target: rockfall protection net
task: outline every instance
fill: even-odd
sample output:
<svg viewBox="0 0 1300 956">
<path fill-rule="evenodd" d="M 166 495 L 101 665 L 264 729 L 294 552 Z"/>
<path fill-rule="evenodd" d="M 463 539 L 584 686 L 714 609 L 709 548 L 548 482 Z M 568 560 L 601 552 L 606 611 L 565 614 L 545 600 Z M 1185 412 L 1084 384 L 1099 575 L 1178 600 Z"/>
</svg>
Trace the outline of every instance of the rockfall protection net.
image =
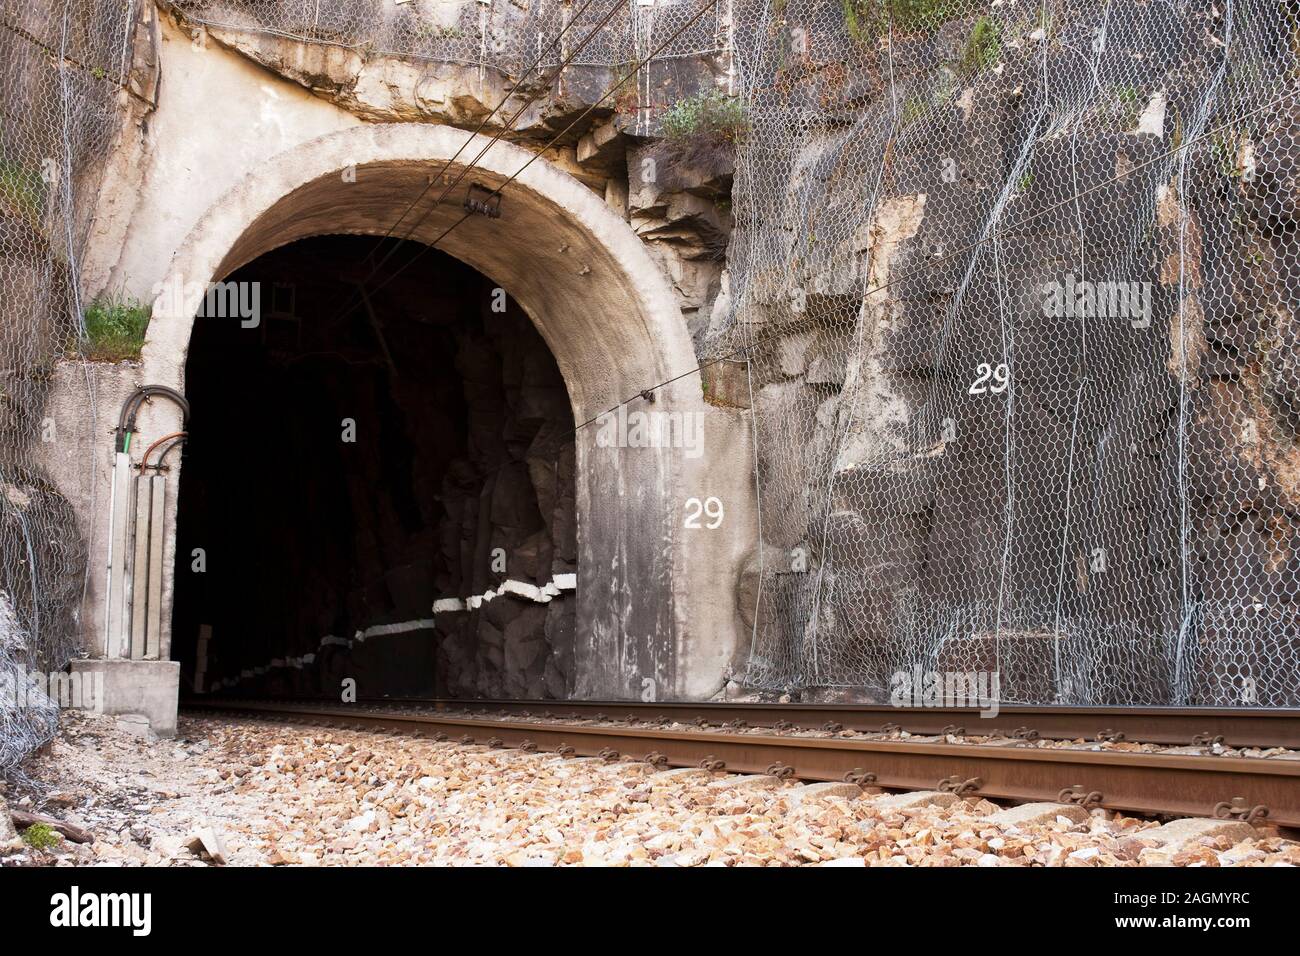
<svg viewBox="0 0 1300 956">
<path fill-rule="evenodd" d="M 61 443 L 47 415 L 46 399 L 58 360 L 74 359 L 66 369 L 76 373 L 83 308 L 77 277 L 98 183 L 98 162 L 106 153 L 118 123 L 116 101 L 125 67 L 127 28 L 134 4 L 73 0 L 38 3 L 0 0 L 0 302 L 4 305 L 0 331 L 0 773 L 6 773 L 27 753 L 53 735 L 58 707 L 41 690 L 42 676 L 61 669 L 79 649 L 76 622 L 85 582 L 86 546 L 69 503 L 55 488 L 42 467 L 54 455 L 86 458 L 85 451 Z M 94 401 L 87 377 L 86 403 Z"/>
<path fill-rule="evenodd" d="M 730 268 L 734 323 L 712 344 L 715 355 L 746 347 L 751 361 L 763 527 L 762 583 L 748 679 L 769 687 L 861 687 L 888 697 L 895 673 L 997 672 L 1007 703 L 1300 705 L 1300 322 L 1298 5 L 1265 1 L 976 3 L 960 0 L 792 2 L 738 7 L 736 61 L 750 132 L 737 161 Z"/>
<path fill-rule="evenodd" d="M 1028 2 L 1023 0 L 724 0 L 637 73 L 638 133 L 653 129 L 652 103 L 679 61 L 713 55 L 719 88 L 740 95 L 747 132 L 737 153 L 728 288 L 701 358 L 748 357 L 762 521 L 748 683 L 767 688 L 860 688 L 884 697 L 898 671 L 998 671 L 1002 700 L 1072 704 L 1300 705 L 1300 540 L 1300 356 L 1295 315 L 1300 289 L 1296 228 L 1300 150 L 1295 141 L 1300 14 L 1295 3 L 1272 0 Z M 76 273 L 130 48 L 136 2 L 4 0 L 0 47 L 0 290 L 5 294 L 0 405 L 0 666 L 57 668 L 74 649 L 72 619 L 82 588 L 85 550 L 68 507 L 40 474 L 41 422 L 52 360 L 73 348 L 83 309 Z M 518 72 L 555 36 L 578 6 L 545 0 L 447 2 L 186 0 L 175 5 L 193 24 L 247 29 L 351 49 Z M 623 71 L 695 15 L 696 2 L 631 1 L 574 63 Z M 0 769 L 49 733 L 49 711 L 0 711 Z M 542 64 L 559 63 L 573 47 L 561 45 Z"/>
<path fill-rule="evenodd" d="M 655 0 L 654 4 L 631 0 L 596 0 L 584 11 L 583 0 L 446 0 L 439 2 L 420 0 L 399 4 L 377 0 L 175 0 L 170 5 L 183 13 L 187 22 L 208 27 L 263 32 L 292 39 L 330 44 L 365 55 L 389 55 L 433 62 L 475 65 L 517 75 L 541 56 L 540 70 L 557 65 L 590 34 L 590 27 L 614 6 L 621 9 L 572 60 L 572 67 L 633 67 L 680 29 L 681 33 L 653 59 L 661 65 L 676 58 L 724 52 L 728 42 L 727 1 L 723 0 L 707 15 L 686 27 L 702 4 L 680 0 Z M 572 20 L 574 26 L 555 47 L 550 44 Z"/>
</svg>

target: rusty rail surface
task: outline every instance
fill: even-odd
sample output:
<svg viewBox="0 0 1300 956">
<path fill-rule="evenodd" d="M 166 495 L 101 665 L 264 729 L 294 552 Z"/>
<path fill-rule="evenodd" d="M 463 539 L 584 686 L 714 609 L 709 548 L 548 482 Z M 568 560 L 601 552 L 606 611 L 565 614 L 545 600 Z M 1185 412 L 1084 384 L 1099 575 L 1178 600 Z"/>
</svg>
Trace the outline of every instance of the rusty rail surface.
<svg viewBox="0 0 1300 956">
<path fill-rule="evenodd" d="M 703 702 L 646 703 L 614 701 L 543 701 L 434 699 L 365 701 L 369 703 L 407 704 L 458 710 L 462 709 L 536 715 L 547 712 L 586 720 L 601 712 L 617 720 L 621 714 L 649 720 L 664 716 L 691 723 L 698 715 L 721 722 L 740 719 L 754 726 L 773 726 L 782 722 L 816 728 L 831 720 L 855 731 L 874 732 L 892 724 L 911 734 L 936 735 L 957 727 L 972 735 L 1015 736 L 1017 731 L 1050 739 L 1131 740 L 1154 744 L 1197 745 L 1217 740 L 1227 747 L 1279 747 L 1300 750 L 1300 710 L 1144 707 L 1140 708 L 1045 707 L 1005 706 L 992 718 L 981 717 L 978 708 L 899 708 L 885 705 Z"/>
<path fill-rule="evenodd" d="M 361 698 L 359 704 L 424 707 L 439 710 L 463 710 L 576 719 L 657 719 L 664 716 L 688 724 L 700 718 L 720 723 L 739 719 L 755 727 L 789 724 L 815 729 L 832 720 L 854 731 L 875 732 L 892 725 L 914 735 L 936 735 L 954 729 L 977 736 L 1035 736 L 1065 740 L 1130 740 L 1163 745 L 1200 745 L 1217 741 L 1227 747 L 1281 747 L 1300 751 L 1300 710 L 1229 708 L 1112 708 L 1003 706 L 994 718 L 983 718 L 977 708 L 900 708 L 884 705 L 727 702 L 668 702 L 515 700 L 433 698 Z M 301 699 L 305 703 L 336 704 L 336 698 Z M 215 699 L 238 703 L 244 698 L 222 697 Z"/>
<path fill-rule="evenodd" d="M 1279 826 L 1300 827 L 1300 759 L 1123 752 L 1080 747 L 1044 748 L 1022 737 L 992 744 L 950 743 L 943 738 L 878 739 L 835 736 L 799 737 L 794 729 L 713 728 L 681 729 L 646 724 L 624 705 L 603 704 L 607 712 L 628 713 L 638 721 L 570 723 L 573 704 L 552 702 L 555 715 L 460 714 L 428 707 L 301 702 L 212 700 L 185 702 L 189 711 L 296 720 L 314 725 L 397 732 L 492 746 L 553 751 L 564 755 L 626 757 L 668 766 L 718 765 L 737 773 L 772 773 L 818 781 L 850 779 L 891 790 L 944 789 L 1010 801 L 1076 801 L 1118 810 L 1149 814 L 1264 819 Z M 719 717 L 719 707 L 648 705 L 645 710 L 681 722 Z M 808 707 L 806 713 L 825 724 L 827 708 Z M 594 713 L 576 719 L 594 721 Z"/>
</svg>

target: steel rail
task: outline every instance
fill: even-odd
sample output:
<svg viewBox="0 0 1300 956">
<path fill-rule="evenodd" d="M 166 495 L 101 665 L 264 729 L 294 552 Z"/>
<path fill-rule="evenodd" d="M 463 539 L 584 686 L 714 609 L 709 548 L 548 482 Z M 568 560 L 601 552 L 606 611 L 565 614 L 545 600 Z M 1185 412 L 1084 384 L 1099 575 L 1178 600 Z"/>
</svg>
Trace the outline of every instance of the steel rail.
<svg viewBox="0 0 1300 956">
<path fill-rule="evenodd" d="M 1300 710 L 1205 708 L 1128 708 L 1004 706 L 992 717 L 982 717 L 980 708 L 901 708 L 884 705 L 830 704 L 731 703 L 724 702 L 649 704 L 616 702 L 496 701 L 438 700 L 427 701 L 435 707 L 519 713 L 550 709 L 554 713 L 590 717 L 593 713 L 625 714 L 647 719 L 674 715 L 714 717 L 721 721 L 740 719 L 757 726 L 771 726 L 780 721 L 816 728 L 831 720 L 851 730 L 875 732 L 891 723 L 912 734 L 935 735 L 955 727 L 978 736 L 1015 735 L 1017 731 L 1051 739 L 1119 739 L 1157 744 L 1190 745 L 1218 740 L 1226 747 L 1247 747 L 1300 749 Z"/>
<path fill-rule="evenodd" d="M 664 717 L 687 723 L 700 719 L 719 723 L 740 720 L 757 727 L 786 723 L 816 730 L 831 720 L 852 731 L 877 732 L 891 724 L 911 734 L 932 735 L 956 731 L 978 736 L 1025 736 L 1067 740 L 1125 740 L 1164 745 L 1192 745 L 1219 742 L 1226 747 L 1286 748 L 1300 751 L 1300 709 L 1147 707 L 1129 708 L 1002 706 L 994 717 L 984 718 L 978 708 L 901 708 L 884 705 L 734 702 L 670 702 L 515 700 L 435 698 L 362 698 L 359 703 L 367 705 L 408 706 L 538 716 L 545 714 L 572 719 L 625 719 L 653 720 Z M 303 699 L 305 703 L 337 703 L 333 698 Z M 233 703 L 244 698 L 221 697 Z"/>
<path fill-rule="evenodd" d="M 1092 804 L 1120 811 L 1177 816 L 1240 816 L 1247 813 L 1282 827 L 1300 827 L 1300 760 L 1141 753 L 1083 748 L 1042 748 L 1019 740 L 995 745 L 956 744 L 928 739 L 871 739 L 837 736 L 812 737 L 750 731 L 693 730 L 611 723 L 563 723 L 562 718 L 520 719 L 348 705 L 325 705 L 290 701 L 188 701 L 185 708 L 199 712 L 286 719 L 318 725 L 419 735 L 498 747 L 547 750 L 568 755 L 594 756 L 616 754 L 666 766 L 688 767 L 719 761 L 728 772 L 777 773 L 814 781 L 853 779 L 889 790 L 949 789 L 995 799 L 1023 802 L 1052 801 L 1089 796 Z"/>
</svg>

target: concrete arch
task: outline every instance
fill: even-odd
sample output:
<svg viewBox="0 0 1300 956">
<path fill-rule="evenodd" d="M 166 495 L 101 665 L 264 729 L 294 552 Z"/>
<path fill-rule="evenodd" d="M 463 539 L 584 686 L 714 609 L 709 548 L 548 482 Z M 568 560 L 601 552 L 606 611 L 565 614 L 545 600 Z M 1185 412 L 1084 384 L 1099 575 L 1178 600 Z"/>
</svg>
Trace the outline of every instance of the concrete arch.
<svg viewBox="0 0 1300 956">
<path fill-rule="evenodd" d="M 430 243 L 463 215 L 463 192 L 472 181 L 494 188 L 528 165 L 505 191 L 501 219 L 472 216 L 441 240 L 438 247 L 502 284 L 537 323 L 569 381 L 576 419 L 585 420 L 647 386 L 692 368 L 696 361 L 689 333 L 664 276 L 627 224 L 581 183 L 544 160 L 511 143 L 494 143 L 452 194 L 410 237 Z M 271 249 L 308 236 L 331 233 L 383 235 L 433 175 L 464 146 L 459 162 L 447 171 L 453 179 L 491 140 L 446 126 L 393 124 L 359 126 L 313 139 L 281 154 L 274 163 L 253 171 L 202 217 L 173 258 L 168 281 L 203 284 L 219 279 Z M 176 357 L 185 355 L 199 296 L 176 303 L 166 287 L 156 301 L 144 355 L 146 374 L 168 384 L 179 384 Z M 401 226 L 400 235 L 424 214 L 443 188 L 436 184 Z M 356 168 L 355 182 L 344 181 L 344 171 Z"/>
<path fill-rule="evenodd" d="M 565 377 L 576 422 L 586 421 L 653 384 L 681 375 L 697 365 L 691 339 L 666 279 L 628 225 L 576 179 L 519 147 L 500 142 L 491 145 L 451 196 L 427 216 L 410 238 L 430 243 L 465 213 L 461 202 L 471 181 L 492 188 L 519 174 L 505 190 L 500 219 L 472 215 L 438 243 L 440 248 L 502 285 L 534 320 Z M 712 463 L 685 457 L 678 448 L 598 448 L 593 427 L 579 431 L 576 481 L 580 578 L 578 655 L 574 663 L 578 696 L 620 698 L 640 695 L 650 679 L 660 696 L 696 696 L 716 689 L 734 650 L 731 562 L 717 560 L 716 545 L 700 548 L 693 559 L 679 550 L 681 504 L 688 496 L 714 493 L 703 478 Z M 491 142 L 454 128 L 421 124 L 356 126 L 302 143 L 251 172 L 203 215 L 177 251 L 156 299 L 143 355 L 143 379 L 184 390 L 184 370 L 193 322 L 206 286 L 268 251 L 307 236 L 326 234 L 383 235 L 424 186 L 463 145 L 459 163 L 466 164 Z M 693 371 L 656 393 L 655 411 L 706 414 L 699 375 Z M 443 187 L 436 183 L 400 228 L 399 236 L 427 211 Z M 171 410 L 161 407 L 149 410 L 155 429 L 171 428 Z M 171 560 L 164 585 L 169 619 Z M 744 462 L 743 447 L 725 457 Z M 731 483 L 746 486 L 743 467 Z M 691 631 L 710 633 L 707 640 L 691 639 Z M 447 174 L 453 178 L 464 166 L 453 163 Z M 702 578 L 692 567 L 709 568 Z"/>
</svg>

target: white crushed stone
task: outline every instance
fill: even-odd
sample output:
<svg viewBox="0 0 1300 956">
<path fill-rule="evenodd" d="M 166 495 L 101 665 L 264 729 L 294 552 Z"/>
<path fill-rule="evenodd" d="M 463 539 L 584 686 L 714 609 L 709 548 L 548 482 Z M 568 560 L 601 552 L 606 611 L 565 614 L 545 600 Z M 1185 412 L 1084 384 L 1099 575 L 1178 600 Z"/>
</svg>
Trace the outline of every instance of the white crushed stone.
<svg viewBox="0 0 1300 956">
<path fill-rule="evenodd" d="M 94 833 L 95 844 L 23 851 L 0 859 L 0 865 L 208 865 L 212 861 L 194 835 L 206 829 L 216 834 L 228 865 L 637 865 L 1108 866 L 1171 865 L 1259 866 L 1300 864 L 1300 846 L 1265 829 L 1243 842 L 1208 839 L 1172 854 L 1143 837 L 1156 823 L 1097 810 L 1079 824 L 1063 818 L 1044 825 L 999 826 L 983 819 L 1002 808 L 974 797 L 946 806 L 892 807 L 884 794 L 800 800 L 798 782 L 763 788 L 718 785 L 728 775 L 653 774 L 645 764 L 614 763 L 342 730 L 182 717 L 178 739 L 162 741 L 129 735 L 110 719 L 65 713 L 58 739 L 24 769 L 45 788 L 46 803 L 11 786 L 4 795 L 10 804 L 59 816 Z"/>
</svg>

